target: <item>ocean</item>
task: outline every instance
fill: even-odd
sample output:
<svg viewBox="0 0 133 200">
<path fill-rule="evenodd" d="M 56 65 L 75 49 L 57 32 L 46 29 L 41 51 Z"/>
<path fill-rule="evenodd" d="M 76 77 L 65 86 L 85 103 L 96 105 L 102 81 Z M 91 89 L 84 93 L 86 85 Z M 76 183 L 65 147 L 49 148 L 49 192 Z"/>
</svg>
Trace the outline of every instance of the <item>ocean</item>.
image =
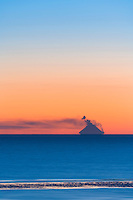
<svg viewBox="0 0 133 200">
<path fill-rule="evenodd" d="M 0 135 L 0 182 L 15 182 L 54 181 L 67 181 L 94 180 L 133 180 L 133 135 L 107 135 L 91 136 L 69 135 Z M 125 188 L 106 188 L 102 189 L 98 188 L 99 189 L 82 189 L 38 190 L 20 190 L 0 191 L 0 200 L 17 199 L 25 200 L 32 199 L 37 199 L 41 200 L 46 199 L 63 199 L 68 200 L 77 199 L 81 199 L 85 200 L 90 199 L 98 199 L 96 200 L 105 199 L 133 199 L 133 189 Z"/>
</svg>

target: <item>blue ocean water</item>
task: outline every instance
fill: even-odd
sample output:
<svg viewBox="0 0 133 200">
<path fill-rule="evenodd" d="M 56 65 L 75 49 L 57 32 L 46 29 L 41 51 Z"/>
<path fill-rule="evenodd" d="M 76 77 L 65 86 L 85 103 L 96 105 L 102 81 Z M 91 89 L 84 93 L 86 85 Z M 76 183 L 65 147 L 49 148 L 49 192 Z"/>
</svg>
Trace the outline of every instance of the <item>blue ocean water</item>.
<svg viewBox="0 0 133 200">
<path fill-rule="evenodd" d="M 104 179 L 133 180 L 133 135 L 115 135 L 93 136 L 65 135 L 56 135 L 52 136 L 46 135 L 0 135 L 0 182 L 6 181 L 13 182 L 21 180 L 21 181 L 52 180 L 83 179 L 97 179 L 99 180 Z M 133 189 L 94 189 L 92 190 L 63 190 L 23 191 L 0 191 L 1 194 L 0 199 L 72 199 L 120 199 L 128 198 L 133 199 Z"/>
</svg>

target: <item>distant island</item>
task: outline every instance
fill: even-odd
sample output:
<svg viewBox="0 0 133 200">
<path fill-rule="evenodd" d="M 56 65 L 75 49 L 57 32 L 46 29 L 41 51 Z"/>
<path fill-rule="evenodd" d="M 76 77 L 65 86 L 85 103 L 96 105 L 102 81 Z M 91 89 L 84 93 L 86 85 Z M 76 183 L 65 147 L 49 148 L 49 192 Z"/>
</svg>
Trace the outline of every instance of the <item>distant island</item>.
<svg viewBox="0 0 133 200">
<path fill-rule="evenodd" d="M 95 120 L 89 120 L 85 118 L 87 117 L 83 116 L 82 120 L 84 120 L 85 121 L 87 125 L 84 129 L 79 132 L 80 135 L 103 135 L 104 133 L 103 128 L 101 124 L 96 122 Z"/>
</svg>

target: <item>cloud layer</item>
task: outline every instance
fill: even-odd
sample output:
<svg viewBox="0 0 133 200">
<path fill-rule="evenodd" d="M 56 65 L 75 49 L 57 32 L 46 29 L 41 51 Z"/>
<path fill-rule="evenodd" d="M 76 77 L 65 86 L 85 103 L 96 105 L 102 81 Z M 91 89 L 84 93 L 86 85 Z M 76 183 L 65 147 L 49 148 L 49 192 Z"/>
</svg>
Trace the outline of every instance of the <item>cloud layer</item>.
<svg viewBox="0 0 133 200">
<path fill-rule="evenodd" d="M 40 129 L 78 129 L 82 127 L 84 123 L 83 121 L 77 119 L 71 118 L 65 118 L 67 119 L 53 120 L 49 120 L 35 121 L 31 121 L 29 120 L 25 121 L 21 120 L 17 121 L 6 121 L 0 122 L 0 130 L 10 130 L 33 129 L 39 128 Z"/>
</svg>

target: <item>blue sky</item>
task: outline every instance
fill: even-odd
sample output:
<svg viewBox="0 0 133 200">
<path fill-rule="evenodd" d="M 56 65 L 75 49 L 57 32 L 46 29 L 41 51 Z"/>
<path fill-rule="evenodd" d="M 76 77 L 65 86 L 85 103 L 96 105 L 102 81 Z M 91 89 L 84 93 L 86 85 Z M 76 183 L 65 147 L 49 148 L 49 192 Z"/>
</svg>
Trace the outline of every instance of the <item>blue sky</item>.
<svg viewBox="0 0 133 200">
<path fill-rule="evenodd" d="M 117 43 L 123 42 L 129 45 L 132 41 L 133 28 L 132 24 L 133 16 L 132 10 L 133 6 L 133 2 L 130 0 L 90 0 L 72 0 L 62 1 L 57 0 L 45 1 L 41 0 L 13 1 L 15 0 L 9 1 L 5 0 L 0 2 L 0 14 L 1 40 L 11 42 L 12 39 L 16 45 L 17 41 L 26 44 L 27 40 L 34 43 L 39 42 L 39 43 L 44 42 L 54 43 L 56 45 L 68 44 L 71 45 L 71 43 L 76 46 L 77 41 L 79 45 L 88 45 L 96 41 L 97 45 L 101 45 L 105 46 Z"/>
</svg>

